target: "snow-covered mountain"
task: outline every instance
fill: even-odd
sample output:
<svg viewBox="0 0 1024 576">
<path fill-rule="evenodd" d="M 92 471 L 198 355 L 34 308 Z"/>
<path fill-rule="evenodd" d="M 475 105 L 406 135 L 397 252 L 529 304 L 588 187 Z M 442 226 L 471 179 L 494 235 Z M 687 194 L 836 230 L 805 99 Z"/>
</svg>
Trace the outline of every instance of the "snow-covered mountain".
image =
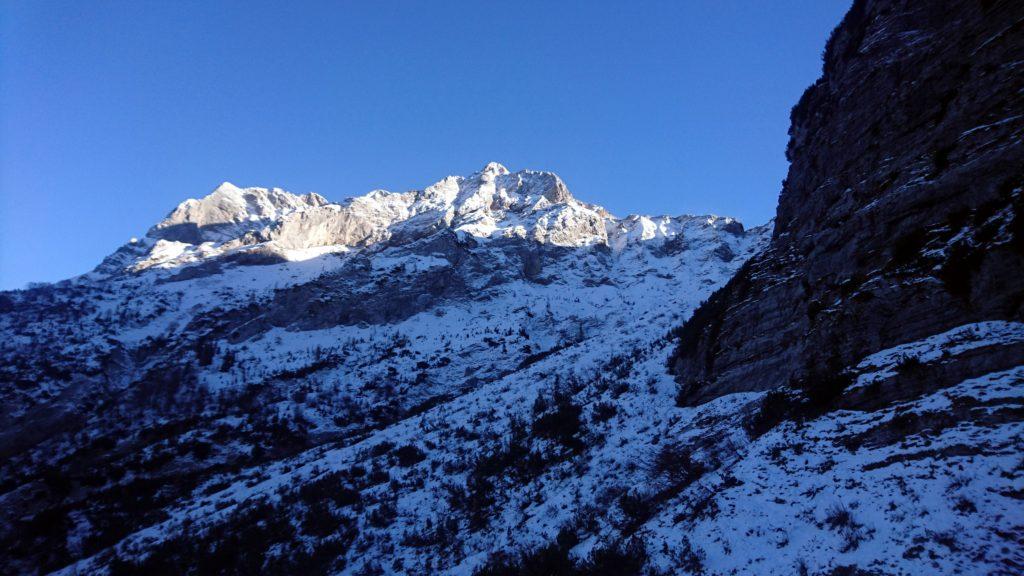
<svg viewBox="0 0 1024 576">
<path fill-rule="evenodd" d="M 0 294 L 0 570 L 14 574 L 281 574 L 539 576 L 750 574 L 793 575 L 1024 574 L 1024 187 L 1024 75 L 1020 74 L 1024 4 L 1016 2 L 857 0 L 826 46 L 823 75 L 794 108 L 787 155 L 791 162 L 774 225 L 748 229 L 727 217 L 617 217 L 574 198 L 554 174 L 487 167 L 408 193 L 375 192 L 335 204 L 318 195 L 222 185 L 204 199 L 190 200 L 81 278 Z"/>
<path fill-rule="evenodd" d="M 450 176 L 424 189 L 400 193 L 379 190 L 335 204 L 314 193 L 298 196 L 278 189 L 252 188 L 241 189 L 225 181 L 204 199 L 183 201 L 168 217 L 150 229 L 145 239 L 132 242 L 133 271 L 153 267 L 173 268 L 217 257 L 255 255 L 265 260 L 296 261 L 323 254 L 347 252 L 355 249 L 406 244 L 444 230 L 465 242 L 511 239 L 527 239 L 552 246 L 577 248 L 601 244 L 620 252 L 630 243 L 677 237 L 690 221 L 705 219 L 714 227 L 741 233 L 743 226 L 729 218 L 653 217 L 633 215 L 620 220 L 600 207 L 577 201 L 555 173 L 526 171 L 512 173 L 494 161 L 469 177 Z"/>
<path fill-rule="evenodd" d="M 184 201 L 143 237 L 125 244 L 92 272 L 66 282 L 0 295 L 4 388 L 4 539 L 15 548 L 33 551 L 11 566 L 49 570 L 69 566 L 90 570 L 110 563 L 122 548 L 124 561 L 147 557 L 127 551 L 141 534 L 162 534 L 157 540 L 176 538 L 179 530 L 164 521 L 253 475 L 272 474 L 331 448 L 364 454 L 368 445 L 402 445 L 414 461 L 437 449 L 434 468 L 445 482 L 403 495 L 443 504 L 439 489 L 464 477 L 466 468 L 506 432 L 508 418 L 527 419 L 538 397 L 555 402 L 587 383 L 599 383 L 616 399 L 629 391 L 605 370 L 622 371 L 637 358 L 652 355 L 660 368 L 668 345 L 665 335 L 769 239 L 770 226 L 746 230 L 736 220 L 714 216 L 617 216 L 575 199 L 556 174 L 527 171 L 513 173 L 493 162 L 469 177 L 448 177 L 424 189 L 401 193 L 377 191 L 336 204 L 316 195 L 222 184 L 204 198 Z M 378 522 L 323 566 L 340 570 L 385 561 L 402 535 Z M 428 557 L 436 569 L 473 571 L 495 545 L 500 522 L 472 547 L 450 555 L 428 547 L 408 559 L 410 572 L 423 573 Z M 671 407 L 674 385 L 662 369 L 635 387 Z M 544 439 L 551 453 L 534 459 L 564 458 L 583 441 L 583 430 Z M 409 432 L 409 426 L 443 417 L 455 427 L 432 439 Z M 58 526 L 25 531 L 18 522 L 44 510 L 61 518 Z M 544 537 L 548 528 L 540 526 L 508 541 L 508 551 Z M 365 497 L 389 473 L 367 459 L 362 465 L 373 478 Z M 616 401 L 601 401 L 595 423 L 612 419 Z M 474 532 L 481 532 L 481 509 L 474 512 Z M 284 548 L 307 545 L 298 536 Z"/>
<path fill-rule="evenodd" d="M 829 391 L 840 381 L 853 410 L 835 410 L 789 389 L 735 393 L 696 406 L 668 372 L 684 319 L 770 242 L 771 227 L 744 228 L 734 220 L 713 216 L 623 217 L 576 200 L 556 175 L 489 166 L 468 177 L 449 177 L 419 192 L 372 192 L 334 205 L 321 196 L 223 184 L 203 199 L 185 201 L 142 237 L 121 247 L 92 272 L 68 281 L 0 294 L 2 404 L 0 522 L 4 571 L 13 573 L 116 574 L 152 573 L 559 574 L 841 573 L 844 566 L 872 566 L 885 573 L 997 571 L 1016 562 L 1005 538 L 1020 526 L 1018 514 L 1005 512 L 1020 490 L 1020 419 L 1013 417 L 1024 374 L 1011 358 L 1024 348 L 1024 324 L 1013 321 L 976 322 L 875 353 L 818 383 Z M 936 365 L 954 371 L 986 357 L 982 375 L 959 378 L 956 385 L 880 400 L 875 392 Z M 941 454 L 970 454 L 971 463 L 960 476 L 934 472 Z M 929 432 L 892 443 L 893 436 L 925 425 Z"/>
</svg>

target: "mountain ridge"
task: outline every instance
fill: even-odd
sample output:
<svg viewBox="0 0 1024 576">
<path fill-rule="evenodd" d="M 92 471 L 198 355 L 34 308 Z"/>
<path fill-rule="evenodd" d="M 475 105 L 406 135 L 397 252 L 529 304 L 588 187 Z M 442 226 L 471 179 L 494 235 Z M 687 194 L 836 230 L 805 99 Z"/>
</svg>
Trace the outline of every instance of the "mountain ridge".
<svg viewBox="0 0 1024 576">
<path fill-rule="evenodd" d="M 133 252 L 149 251 L 129 267 L 136 271 L 152 267 L 175 267 L 248 250 L 260 254 L 262 261 L 300 260 L 324 254 L 408 242 L 445 229 L 476 242 L 516 236 L 558 246 L 602 244 L 620 252 L 627 243 L 677 236 L 688 221 L 703 220 L 730 233 L 743 234 L 743 225 L 733 218 L 712 215 L 650 216 L 631 214 L 619 219 L 600 206 L 578 201 L 555 173 L 524 170 L 513 173 L 495 161 L 467 177 L 449 176 L 423 189 L 404 192 L 376 190 L 335 203 L 314 192 L 298 195 L 277 188 L 239 187 L 225 181 L 204 198 L 185 200 L 148 231 L 144 238 L 130 243 Z"/>
<path fill-rule="evenodd" d="M 469 179 L 448 178 L 420 193 L 373 193 L 350 201 L 352 219 L 337 223 L 345 207 L 266 188 L 248 200 L 244 189 L 222 186 L 206 199 L 183 203 L 152 235 L 121 247 L 93 272 L 68 281 L 0 294 L 0 348 L 4 430 L 0 432 L 1 500 L 0 538 L 8 549 L 29 551 L 3 561 L 19 571 L 102 571 L 135 541 L 130 535 L 152 533 L 178 506 L 187 508 L 236 474 L 249 474 L 330 449 L 359 450 L 369 438 L 393 433 L 419 418 L 473 404 L 512 386 L 525 394 L 579 377 L 626 350 L 666 345 L 659 339 L 768 240 L 769 226 L 745 230 L 732 219 L 706 217 L 618 218 L 575 200 L 557 177 L 540 173 L 507 174 L 493 166 Z M 329 248 L 272 247 L 290 234 Z M 161 237 L 180 225 L 193 225 L 191 243 Z M 671 403 L 670 385 L 655 377 L 649 384 Z M 53 517 L 58 522 L 40 526 L 26 519 Z M 166 527 L 168 540 L 178 528 Z"/>
<path fill-rule="evenodd" d="M 0 565 L 11 573 L 114 574 L 160 573 L 517 576 L 760 574 L 843 575 L 1022 573 L 1024 466 L 1024 320 L 1021 316 L 1021 117 L 1004 113 L 1024 96 L 1019 71 L 1021 4 L 1010 2 L 857 0 L 826 46 L 823 75 L 793 109 L 788 176 L 774 227 L 739 228 L 725 219 L 614 219 L 586 206 L 558 211 L 576 201 L 550 177 L 521 197 L 511 174 L 495 163 L 470 180 L 442 179 L 427 203 L 381 191 L 364 197 L 367 227 L 315 197 L 280 196 L 287 213 L 226 187 L 206 211 L 189 205 L 168 227 L 193 224 L 193 243 L 159 264 L 133 270 L 162 238 L 123 246 L 92 276 L 0 294 Z M 306 238 L 347 249 L 290 260 L 269 243 Z"/>
</svg>

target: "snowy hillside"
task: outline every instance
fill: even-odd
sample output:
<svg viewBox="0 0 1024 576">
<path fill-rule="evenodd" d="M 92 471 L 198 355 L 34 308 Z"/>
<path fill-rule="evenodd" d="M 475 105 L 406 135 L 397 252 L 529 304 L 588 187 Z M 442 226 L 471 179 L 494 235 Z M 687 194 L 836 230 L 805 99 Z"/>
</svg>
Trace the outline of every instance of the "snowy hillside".
<svg viewBox="0 0 1024 576">
<path fill-rule="evenodd" d="M 509 171 L 494 163 L 467 178 L 450 177 L 419 192 L 367 194 L 335 205 L 318 195 L 222 185 L 203 199 L 185 201 L 145 236 L 122 247 L 92 272 L 69 281 L 0 295 L 3 367 L 2 537 L 5 570 L 18 573 L 105 574 L 165 573 L 496 574 L 853 574 L 855 565 L 888 574 L 1010 572 L 1019 564 L 1021 474 L 1024 324 L 1012 321 L 975 322 L 871 354 L 848 366 L 821 367 L 807 379 L 764 392 L 731 393 L 695 407 L 668 371 L 684 319 L 770 241 L 771 231 L 712 216 L 618 217 L 575 199 L 554 174 Z"/>
<path fill-rule="evenodd" d="M 1024 137 L 1023 2 L 856 0 L 824 49 L 822 75 L 793 108 L 786 157 L 790 163 L 774 222 L 753 229 L 719 216 L 618 216 L 576 199 L 557 175 L 491 165 L 408 192 L 376 191 L 336 203 L 323 196 L 222 184 L 206 197 L 189 199 L 82 277 L 0 294 L 0 574 L 190 574 L 551 576 L 1024 574 Z"/>
<path fill-rule="evenodd" d="M 165 519 L 254 474 L 267 474 L 326 449 L 360 451 L 372 437 L 408 445 L 418 418 L 479 419 L 478 409 L 519 409 L 532 406 L 539 389 L 552 394 L 580 378 L 593 378 L 603 363 L 664 345 L 664 336 L 768 240 L 770 228 L 745 229 L 732 219 L 710 216 L 616 218 L 602 208 L 577 201 L 555 174 L 528 171 L 511 173 L 494 162 L 469 177 L 449 177 L 425 189 L 403 193 L 375 192 L 334 205 L 318 195 L 222 185 L 205 198 L 183 202 L 144 237 L 126 244 L 89 274 L 58 284 L 2 294 L 3 357 L 4 465 L 5 541 L 30 552 L 12 565 L 53 570 L 80 560 L 109 562 L 120 541 L 139 531 L 173 535 Z M 471 443 L 457 436 L 432 440 L 436 449 L 464 459 Z M 673 387 L 663 374 L 641 386 L 672 403 Z M 27 529 L 19 523 L 43 511 L 59 518 L 59 524 Z M 422 555 L 451 568 L 480 564 L 426 550 Z M 473 434 L 501 435 L 504 425 L 499 418 Z M 353 557 L 366 557 L 367 541 L 352 547 Z M 479 550 L 494 548 L 498 534 L 492 531 Z M 368 474 L 385 479 L 387 470 L 370 466 Z M 341 556 L 328 566 L 351 565 Z"/>
</svg>

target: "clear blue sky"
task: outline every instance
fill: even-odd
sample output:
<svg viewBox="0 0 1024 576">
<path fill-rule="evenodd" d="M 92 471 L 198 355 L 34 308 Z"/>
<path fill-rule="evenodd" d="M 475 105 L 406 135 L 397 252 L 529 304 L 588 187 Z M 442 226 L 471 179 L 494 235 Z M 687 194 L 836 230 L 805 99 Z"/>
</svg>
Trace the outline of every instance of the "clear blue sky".
<svg viewBox="0 0 1024 576">
<path fill-rule="evenodd" d="M 488 2 L 407 1 L 316 2 L 63 2 L 11 0 L 0 12 L 0 288 L 20 287 L 29 281 L 53 281 L 87 271 L 131 236 L 140 236 L 184 198 L 203 196 L 223 180 L 247 186 L 279 186 L 298 193 L 316 191 L 335 201 L 376 188 L 403 190 L 422 187 L 449 174 L 468 174 L 494 159 L 514 170 L 527 168 L 557 171 L 580 199 L 606 206 L 614 213 L 718 213 L 758 225 L 772 217 L 787 164 L 784 157 L 790 107 L 819 74 L 824 41 L 850 4 L 848 0 Z"/>
</svg>

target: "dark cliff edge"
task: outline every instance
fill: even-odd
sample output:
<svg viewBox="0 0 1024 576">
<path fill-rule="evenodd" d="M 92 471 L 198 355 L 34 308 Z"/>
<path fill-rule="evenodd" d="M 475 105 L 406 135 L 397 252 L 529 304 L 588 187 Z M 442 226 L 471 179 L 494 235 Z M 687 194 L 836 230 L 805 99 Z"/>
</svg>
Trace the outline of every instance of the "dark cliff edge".
<svg viewBox="0 0 1024 576">
<path fill-rule="evenodd" d="M 679 404 L 692 406 L 732 392 L 768 390 L 789 385 L 813 386 L 822 376 L 850 366 L 875 351 L 983 320 L 1020 320 L 1024 315 L 1024 59 L 1024 4 L 1012 1 L 961 1 L 857 0 L 830 38 L 824 56 L 823 74 L 794 107 L 787 155 L 791 165 L 779 199 L 774 237 L 768 247 L 707 301 L 679 331 L 678 347 L 669 364 L 680 385 Z M 978 363 L 978 371 L 1021 362 L 1020 350 L 993 350 Z"/>
</svg>

